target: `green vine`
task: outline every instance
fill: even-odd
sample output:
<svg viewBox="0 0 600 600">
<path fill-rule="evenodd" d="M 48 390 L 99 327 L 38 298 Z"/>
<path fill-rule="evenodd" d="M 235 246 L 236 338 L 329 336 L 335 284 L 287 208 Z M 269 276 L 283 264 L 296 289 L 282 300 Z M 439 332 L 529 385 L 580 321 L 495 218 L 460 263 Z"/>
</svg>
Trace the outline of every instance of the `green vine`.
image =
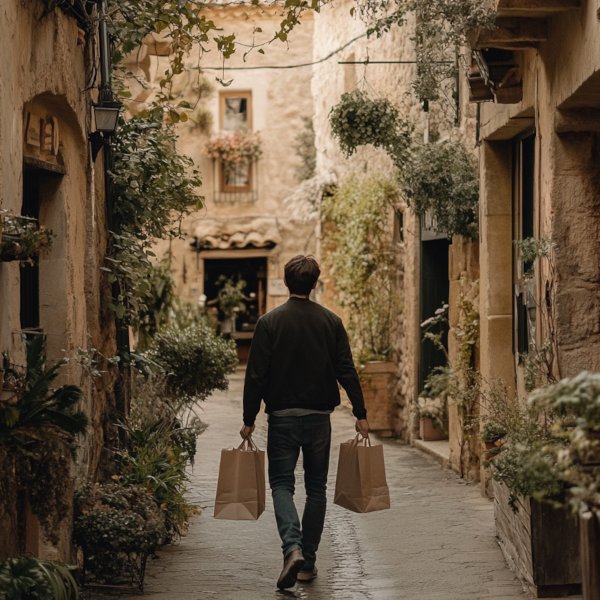
<svg viewBox="0 0 600 600">
<path fill-rule="evenodd" d="M 391 243 L 390 216 L 392 208 L 398 197 L 398 188 L 392 180 L 377 178 L 359 178 L 353 176 L 343 181 L 331 196 L 325 196 L 322 209 L 328 233 L 326 263 L 332 274 L 335 286 L 339 292 L 341 305 L 347 310 L 351 345 L 359 362 L 386 359 L 393 354 L 394 324 L 401 309 L 398 284 L 401 273 L 397 256 L 397 248 Z"/>
</svg>

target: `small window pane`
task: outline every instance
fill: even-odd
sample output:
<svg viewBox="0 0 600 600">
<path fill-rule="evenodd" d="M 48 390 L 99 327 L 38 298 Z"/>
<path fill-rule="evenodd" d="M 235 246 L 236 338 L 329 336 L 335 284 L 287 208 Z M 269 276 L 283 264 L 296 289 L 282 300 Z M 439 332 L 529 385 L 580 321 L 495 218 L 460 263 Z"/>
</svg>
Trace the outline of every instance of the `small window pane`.
<svg viewBox="0 0 600 600">
<path fill-rule="evenodd" d="M 228 131 L 244 131 L 248 129 L 248 99 L 245 97 L 225 97 L 224 100 L 223 125 L 223 130 Z"/>
</svg>

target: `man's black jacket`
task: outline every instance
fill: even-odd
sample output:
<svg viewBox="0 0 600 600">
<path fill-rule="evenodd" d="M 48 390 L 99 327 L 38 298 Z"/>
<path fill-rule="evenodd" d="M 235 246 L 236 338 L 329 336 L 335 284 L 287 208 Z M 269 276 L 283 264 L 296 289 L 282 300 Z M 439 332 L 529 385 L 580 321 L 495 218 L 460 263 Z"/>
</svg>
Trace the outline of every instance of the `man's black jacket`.
<svg viewBox="0 0 600 600">
<path fill-rule="evenodd" d="M 338 381 L 347 392 L 353 407 L 353 412 L 357 419 L 366 419 L 364 400 L 358 376 L 354 366 L 347 335 L 341 320 L 337 315 L 318 304 L 307 299 L 291 297 L 286 303 L 261 317 L 257 323 L 253 338 L 246 372 L 243 403 L 244 407 L 243 422 L 249 426 L 253 425 L 260 408 L 261 399 L 265 401 L 267 413 L 288 408 L 301 408 L 319 410 L 331 410 L 340 403 Z"/>
</svg>

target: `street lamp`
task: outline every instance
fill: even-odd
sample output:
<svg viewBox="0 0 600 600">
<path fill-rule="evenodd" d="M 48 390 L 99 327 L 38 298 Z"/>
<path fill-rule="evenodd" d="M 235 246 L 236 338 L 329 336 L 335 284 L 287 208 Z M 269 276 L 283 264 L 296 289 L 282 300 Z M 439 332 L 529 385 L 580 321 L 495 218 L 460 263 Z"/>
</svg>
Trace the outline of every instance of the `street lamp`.
<svg viewBox="0 0 600 600">
<path fill-rule="evenodd" d="M 123 103 L 113 100 L 99 103 L 92 103 L 92 107 L 96 126 L 96 131 L 108 136 L 114 134 L 117 128 L 120 111 Z"/>
<path fill-rule="evenodd" d="M 92 109 L 94 117 L 96 130 L 88 134 L 94 162 L 101 148 L 106 147 L 106 152 L 110 151 L 109 138 L 117 130 L 119 115 L 122 103 L 115 99 L 112 92 L 111 85 L 110 50 L 106 20 L 107 10 L 106 0 L 97 0 L 99 5 L 98 31 L 100 51 L 100 82 L 98 103 L 92 103 Z"/>
</svg>

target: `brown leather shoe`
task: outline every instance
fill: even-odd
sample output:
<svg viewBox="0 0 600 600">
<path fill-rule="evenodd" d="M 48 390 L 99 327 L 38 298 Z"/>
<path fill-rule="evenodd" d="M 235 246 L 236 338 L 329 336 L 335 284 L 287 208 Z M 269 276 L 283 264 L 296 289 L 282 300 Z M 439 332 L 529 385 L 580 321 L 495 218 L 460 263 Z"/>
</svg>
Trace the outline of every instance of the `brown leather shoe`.
<svg viewBox="0 0 600 600">
<path fill-rule="evenodd" d="M 310 570 L 306 570 L 302 569 L 298 572 L 297 579 L 300 582 L 310 582 L 316 578 L 318 574 L 318 570 L 316 566 Z"/>
<path fill-rule="evenodd" d="M 284 565 L 276 585 L 280 589 L 286 589 L 294 586 L 296 582 L 298 572 L 302 567 L 304 563 L 304 559 L 300 550 L 296 548 L 297 549 L 292 550 L 284 560 Z"/>
</svg>

